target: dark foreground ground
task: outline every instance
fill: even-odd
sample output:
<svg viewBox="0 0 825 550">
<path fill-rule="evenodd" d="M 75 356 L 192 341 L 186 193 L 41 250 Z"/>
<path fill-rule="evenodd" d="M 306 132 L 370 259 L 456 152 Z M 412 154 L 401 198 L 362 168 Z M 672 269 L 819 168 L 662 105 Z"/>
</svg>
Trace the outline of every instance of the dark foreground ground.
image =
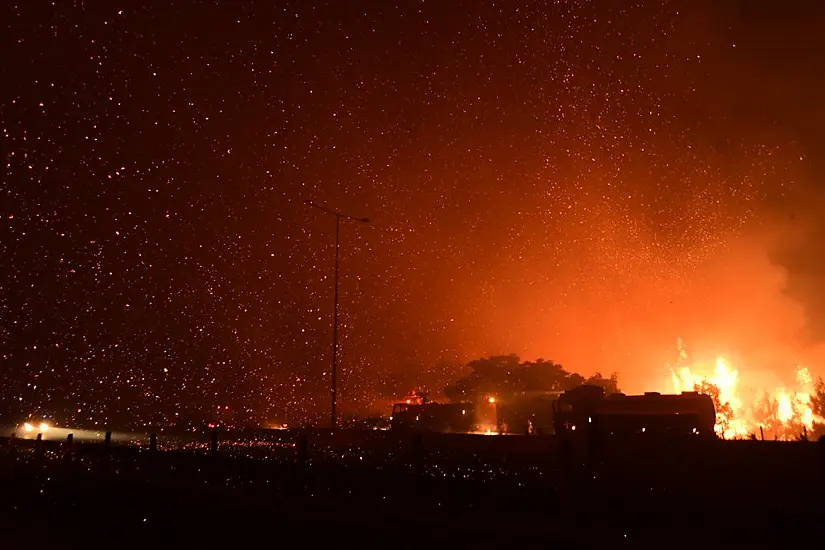
<svg viewBox="0 0 825 550">
<path fill-rule="evenodd" d="M 388 433 L 329 435 L 282 434 L 223 442 L 213 457 L 207 445 L 151 451 L 144 447 L 86 445 L 0 440 L 0 548 L 315 548 L 332 544 L 336 548 L 458 547 L 462 548 L 679 547 L 822 548 L 825 543 L 825 452 L 820 444 L 749 441 L 660 441 L 606 442 L 597 448 L 584 445 L 564 448 L 552 437 L 433 436 L 425 438 L 399 438 Z"/>
</svg>

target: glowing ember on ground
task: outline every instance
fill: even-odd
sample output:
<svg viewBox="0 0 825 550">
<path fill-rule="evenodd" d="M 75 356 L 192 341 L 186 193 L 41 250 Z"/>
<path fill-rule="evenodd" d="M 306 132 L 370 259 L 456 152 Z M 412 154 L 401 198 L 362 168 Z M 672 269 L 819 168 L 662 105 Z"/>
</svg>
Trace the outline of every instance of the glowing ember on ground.
<svg viewBox="0 0 825 550">
<path fill-rule="evenodd" d="M 778 387 L 770 388 L 748 379 L 743 383 L 741 373 L 724 357 L 718 357 L 711 361 L 692 360 L 688 355 L 680 338 L 678 343 L 679 357 L 677 364 L 671 367 L 673 389 L 677 392 L 690 391 L 705 393 L 713 397 L 717 410 L 716 433 L 725 438 L 740 438 L 763 433 L 766 438 L 793 439 L 808 431 L 813 430 L 814 424 L 824 421 L 814 414 L 811 397 L 814 393 L 814 382 L 807 368 L 797 367 L 795 388 Z"/>
<path fill-rule="evenodd" d="M 483 424 L 478 426 L 476 430 L 468 432 L 475 435 L 499 435 L 498 427 L 494 425 Z"/>
</svg>

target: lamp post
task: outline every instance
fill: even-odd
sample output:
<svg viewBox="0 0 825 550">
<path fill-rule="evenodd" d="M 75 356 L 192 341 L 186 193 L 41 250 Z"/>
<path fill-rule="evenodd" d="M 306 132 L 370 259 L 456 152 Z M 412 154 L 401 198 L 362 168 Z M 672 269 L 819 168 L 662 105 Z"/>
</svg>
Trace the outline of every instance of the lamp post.
<svg viewBox="0 0 825 550">
<path fill-rule="evenodd" d="M 369 223 L 369 218 L 362 218 L 336 211 L 322 205 L 317 204 L 310 200 L 303 201 L 307 206 L 315 208 L 327 214 L 335 217 L 336 226 L 335 229 L 335 254 L 334 277 L 334 302 L 333 327 L 332 383 L 331 414 L 331 429 L 337 428 L 337 379 L 338 345 L 339 289 L 340 226 L 341 220 L 352 220 L 361 223 Z"/>
</svg>

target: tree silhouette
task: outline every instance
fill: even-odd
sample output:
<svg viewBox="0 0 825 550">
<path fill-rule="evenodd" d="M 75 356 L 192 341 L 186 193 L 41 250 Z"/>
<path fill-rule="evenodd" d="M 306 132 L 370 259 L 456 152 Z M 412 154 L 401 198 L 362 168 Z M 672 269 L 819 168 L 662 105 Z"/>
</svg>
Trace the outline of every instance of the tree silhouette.
<svg viewBox="0 0 825 550">
<path fill-rule="evenodd" d="M 445 388 L 444 393 L 449 400 L 454 402 L 479 400 L 489 396 L 505 399 L 524 392 L 563 391 L 585 384 L 592 384 L 604 387 L 607 393 L 619 392 L 617 374 L 605 379 L 600 373 L 588 378 L 567 371 L 559 364 L 541 359 L 522 362 L 516 354 L 501 356 L 493 356 L 472 361 L 467 365 L 471 371 L 467 376 L 456 381 Z"/>
<path fill-rule="evenodd" d="M 815 383 L 814 393 L 811 397 L 812 412 L 814 413 L 814 436 L 816 437 L 825 436 L 825 380 L 820 376 Z"/>
<path fill-rule="evenodd" d="M 618 384 L 618 378 L 617 373 L 612 373 L 609 378 L 604 378 L 601 373 L 597 372 L 596 374 L 584 381 L 584 384 L 599 386 L 605 389 L 605 393 L 608 395 L 615 393 L 619 393 L 620 391 Z"/>
</svg>

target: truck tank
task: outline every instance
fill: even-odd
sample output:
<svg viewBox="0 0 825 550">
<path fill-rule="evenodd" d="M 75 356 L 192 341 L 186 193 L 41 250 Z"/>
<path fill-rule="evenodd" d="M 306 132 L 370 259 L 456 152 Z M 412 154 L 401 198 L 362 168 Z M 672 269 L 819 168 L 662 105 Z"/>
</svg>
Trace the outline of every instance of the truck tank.
<svg viewBox="0 0 825 550">
<path fill-rule="evenodd" d="M 713 435 L 716 418 L 716 411 L 712 400 L 709 396 L 693 392 L 684 392 L 680 394 L 664 395 L 652 392 L 641 395 L 614 394 L 607 396 L 595 390 L 577 388 L 559 398 L 556 414 L 556 433 L 569 433 L 579 430 L 590 431 L 596 426 L 604 435 L 647 434 L 678 435 Z"/>
</svg>

